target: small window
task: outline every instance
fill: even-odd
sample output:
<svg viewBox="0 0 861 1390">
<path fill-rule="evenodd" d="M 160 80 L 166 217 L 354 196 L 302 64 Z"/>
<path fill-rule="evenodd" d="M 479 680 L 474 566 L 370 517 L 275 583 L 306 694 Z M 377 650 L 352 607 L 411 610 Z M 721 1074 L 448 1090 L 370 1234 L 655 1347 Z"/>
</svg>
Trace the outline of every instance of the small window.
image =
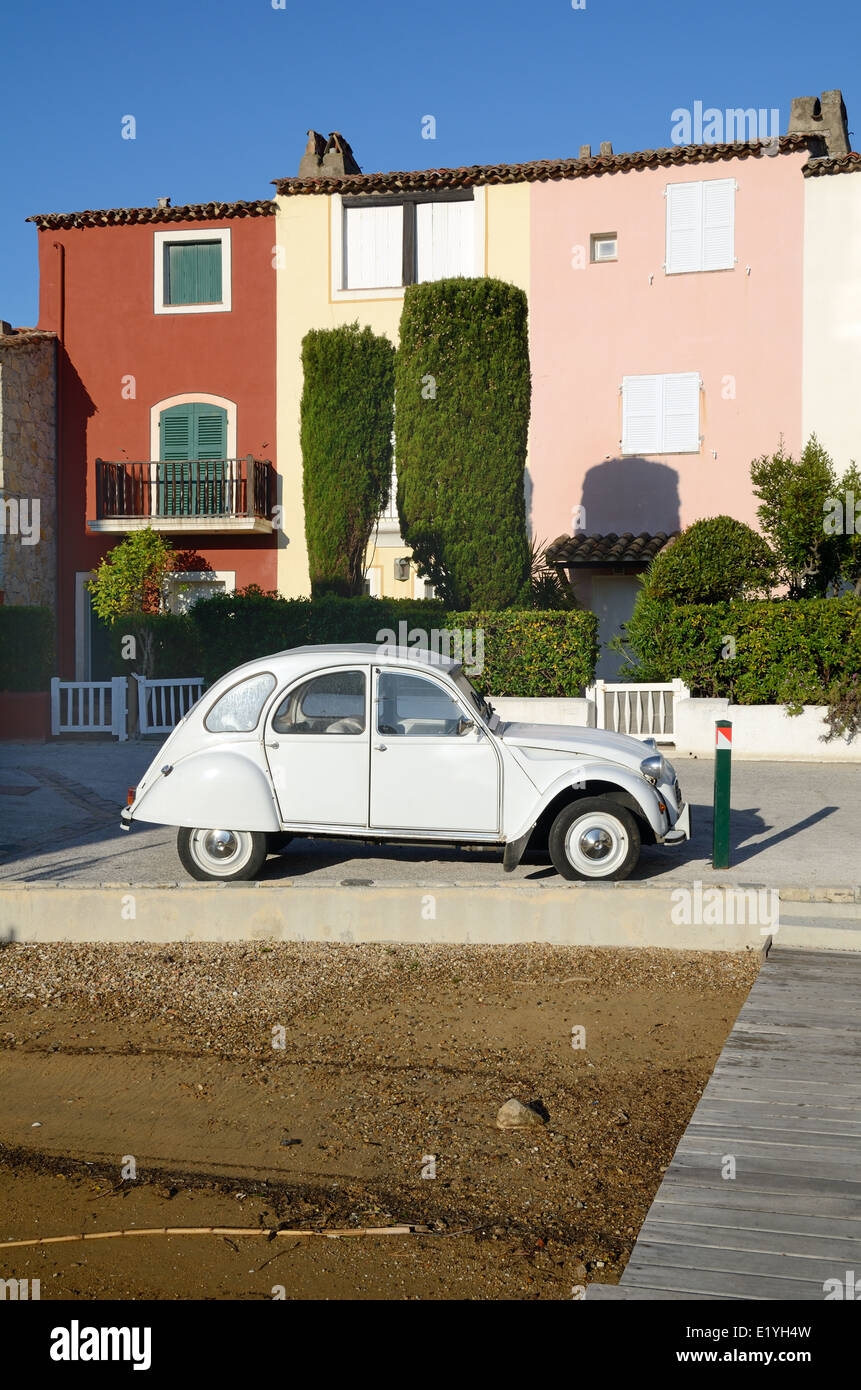
<svg viewBox="0 0 861 1390">
<path fill-rule="evenodd" d="M 592 234 L 590 239 L 591 251 L 591 262 L 596 263 L 607 261 L 613 261 L 617 259 L 617 236 L 615 232 L 610 233 Z"/>
<path fill-rule="evenodd" d="M 275 686 L 275 677 L 267 673 L 248 678 L 229 689 L 208 712 L 204 726 L 211 732 L 250 732 L 256 727 L 265 701 Z"/>
<path fill-rule="evenodd" d="M 403 220 L 404 210 L 402 206 L 385 206 L 381 207 L 349 207 L 344 210 L 344 289 L 371 289 L 402 286 L 403 280 Z"/>
<path fill-rule="evenodd" d="M 230 263 L 230 230 L 183 232 L 155 232 L 155 266 L 154 309 L 157 314 L 210 312 L 229 310 L 231 306 Z"/>
<path fill-rule="evenodd" d="M 365 730 L 365 675 L 360 671 L 336 671 L 312 678 L 300 684 L 287 695 L 278 708 L 273 719 L 272 729 L 279 734 L 330 734 L 361 735 Z"/>
<path fill-rule="evenodd" d="M 398 672 L 384 672 L 379 676 L 377 711 L 377 732 L 390 736 L 420 737 L 427 736 L 449 737 L 458 735 L 462 712 L 460 707 L 438 683 L 421 676 L 415 676 Z"/>
</svg>

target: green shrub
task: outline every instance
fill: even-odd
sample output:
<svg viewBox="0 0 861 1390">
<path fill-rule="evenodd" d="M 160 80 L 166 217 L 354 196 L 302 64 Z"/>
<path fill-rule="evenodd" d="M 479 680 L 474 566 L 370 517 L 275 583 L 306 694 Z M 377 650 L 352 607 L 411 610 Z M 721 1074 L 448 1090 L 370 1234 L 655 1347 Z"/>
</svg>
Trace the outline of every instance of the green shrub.
<svg viewBox="0 0 861 1390">
<path fill-rule="evenodd" d="M 766 541 L 750 527 L 728 516 L 720 516 L 693 522 L 669 547 L 658 554 L 648 569 L 644 590 L 651 598 L 678 603 L 711 603 L 768 593 L 774 581 L 774 557 Z"/>
<path fill-rule="evenodd" d="M 110 629 L 110 663 L 112 675 L 128 675 L 134 673 L 152 678 L 189 677 L 202 675 L 202 662 L 197 629 L 190 619 L 190 614 L 147 614 L 129 615 L 115 619 Z M 133 638 L 134 644 L 130 649 L 128 638 Z"/>
<path fill-rule="evenodd" d="M 55 664 L 55 628 L 54 615 L 48 608 L 38 607 L 0 605 L 0 690 L 26 692 L 46 691 L 49 687 Z"/>
<path fill-rule="evenodd" d="M 693 605 L 676 605 L 644 596 L 639 598 L 625 632 L 625 641 L 636 657 L 631 679 L 659 682 L 681 677 L 695 696 L 728 698 L 735 703 L 827 704 L 833 685 L 861 669 L 861 604 L 855 596 L 801 600 L 743 601 Z"/>
<path fill-rule="evenodd" d="M 304 512 L 312 594 L 361 594 L 367 545 L 376 522 L 388 498 L 391 483 L 394 394 L 394 347 L 389 340 L 355 324 L 307 332 L 302 344 L 304 383 L 300 409 Z"/>
<path fill-rule="evenodd" d="M 405 632 L 408 646 L 416 644 L 418 631 L 425 634 L 429 645 L 434 630 L 483 632 L 483 671 L 472 680 L 483 693 L 518 696 L 576 696 L 592 680 L 597 656 L 597 619 L 590 613 L 575 611 L 536 612 L 523 610 L 451 612 L 439 600 L 407 600 L 359 598 L 284 599 L 257 592 L 235 595 L 217 595 L 195 605 L 188 616 L 196 634 L 201 670 L 209 684 L 237 665 L 284 649 L 309 644 L 391 641 L 380 633 L 391 632 L 397 642 Z M 476 639 L 462 638 L 466 666 L 471 666 Z"/>
<path fill-rule="evenodd" d="M 396 366 L 396 443 L 400 531 L 411 549 L 420 572 L 428 577 L 451 609 L 474 607 L 500 609 L 529 602 L 530 554 L 525 522 L 524 475 L 530 407 L 530 380 L 526 295 L 521 289 L 494 279 L 461 277 L 409 286 L 405 293 Z"/>
</svg>

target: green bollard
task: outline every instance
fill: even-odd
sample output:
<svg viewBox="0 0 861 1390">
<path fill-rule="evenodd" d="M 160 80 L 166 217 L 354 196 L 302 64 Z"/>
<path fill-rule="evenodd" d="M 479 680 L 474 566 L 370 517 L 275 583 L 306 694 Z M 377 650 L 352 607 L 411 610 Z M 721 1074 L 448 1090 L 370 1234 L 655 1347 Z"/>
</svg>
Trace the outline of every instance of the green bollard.
<svg viewBox="0 0 861 1390">
<path fill-rule="evenodd" d="M 716 737 L 714 789 L 713 836 L 713 852 L 712 861 L 714 869 L 725 869 L 730 867 L 730 836 L 732 725 L 730 721 L 720 719 L 716 724 Z"/>
</svg>

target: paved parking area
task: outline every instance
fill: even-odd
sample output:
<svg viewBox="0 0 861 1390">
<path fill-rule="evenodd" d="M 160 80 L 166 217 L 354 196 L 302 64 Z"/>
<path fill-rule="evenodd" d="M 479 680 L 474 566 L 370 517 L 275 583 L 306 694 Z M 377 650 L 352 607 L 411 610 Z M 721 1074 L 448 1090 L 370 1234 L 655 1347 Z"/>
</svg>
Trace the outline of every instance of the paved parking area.
<svg viewBox="0 0 861 1390">
<path fill-rule="evenodd" d="M 175 851 L 175 831 L 164 827 L 138 828 L 125 835 L 119 828 L 119 809 L 159 747 L 155 742 L 80 741 L 43 744 L 0 743 L 0 881 L 58 881 L 83 884 L 110 882 L 169 884 L 185 878 Z M 861 764 L 738 762 L 733 769 L 732 863 L 730 870 L 717 874 L 710 868 L 712 769 L 711 759 L 675 758 L 684 793 L 692 806 L 693 840 L 680 849 L 646 848 L 634 877 L 642 881 L 679 880 L 828 888 L 861 884 Z M 268 860 L 265 876 L 335 882 L 358 877 L 383 882 L 506 882 L 498 852 L 397 846 L 382 852 L 378 846 L 341 841 L 295 841 L 280 858 Z M 518 879 L 535 882 L 554 875 L 548 863 L 526 863 L 515 872 Z"/>
</svg>

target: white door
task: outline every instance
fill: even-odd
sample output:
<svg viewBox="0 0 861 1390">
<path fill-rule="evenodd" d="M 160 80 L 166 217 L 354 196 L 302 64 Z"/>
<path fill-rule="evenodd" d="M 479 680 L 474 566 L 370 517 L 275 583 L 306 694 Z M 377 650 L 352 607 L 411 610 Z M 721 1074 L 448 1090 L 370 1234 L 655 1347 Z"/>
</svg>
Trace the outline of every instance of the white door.
<svg viewBox="0 0 861 1390">
<path fill-rule="evenodd" d="M 641 586 L 636 577 L 593 574 L 591 608 L 598 618 L 598 640 L 600 647 L 599 659 L 596 668 L 596 676 L 601 679 L 613 680 L 625 665 L 624 657 L 607 647 L 610 639 L 619 634 L 622 627 L 631 617 L 637 595 Z"/>
<path fill-rule="evenodd" d="M 328 827 L 368 827 L 368 801 L 369 719 L 367 709 L 368 670 L 339 667 L 302 680 L 291 688 L 269 716 L 264 743 L 283 823 Z"/>
<path fill-rule="evenodd" d="M 371 797 L 370 826 L 378 828 L 493 835 L 499 828 L 500 778 L 499 757 L 490 737 L 475 724 L 462 732 L 461 720 L 473 718 L 436 678 L 401 671 L 377 669 L 371 747 Z"/>
</svg>

